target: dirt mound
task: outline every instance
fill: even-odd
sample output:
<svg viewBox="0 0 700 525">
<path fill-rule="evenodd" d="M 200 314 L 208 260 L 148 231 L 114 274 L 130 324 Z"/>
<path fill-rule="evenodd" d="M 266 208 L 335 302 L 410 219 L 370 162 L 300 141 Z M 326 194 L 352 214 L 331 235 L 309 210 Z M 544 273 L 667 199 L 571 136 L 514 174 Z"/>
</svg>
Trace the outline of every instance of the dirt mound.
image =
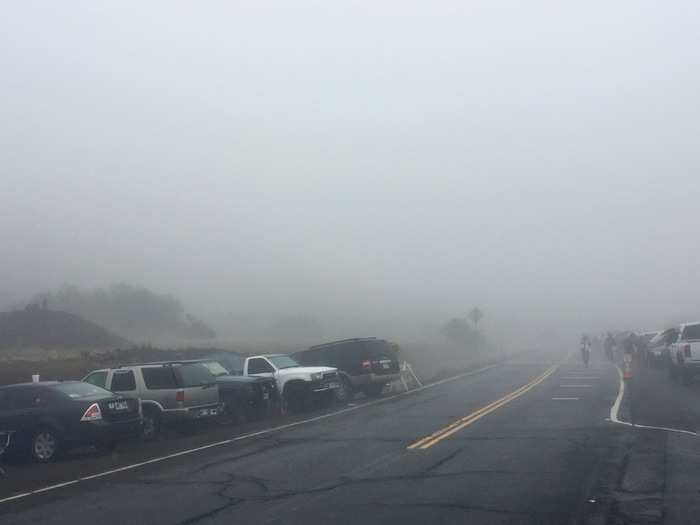
<svg viewBox="0 0 700 525">
<path fill-rule="evenodd" d="M 31 306 L 23 310 L 18 310 L 7 312 L 0 312 L 0 350 L 20 350 L 26 348 L 60 349 L 64 348 L 83 349 L 104 349 L 130 345 L 128 341 L 107 331 L 103 327 L 67 312 L 51 310 L 35 306 Z"/>
</svg>

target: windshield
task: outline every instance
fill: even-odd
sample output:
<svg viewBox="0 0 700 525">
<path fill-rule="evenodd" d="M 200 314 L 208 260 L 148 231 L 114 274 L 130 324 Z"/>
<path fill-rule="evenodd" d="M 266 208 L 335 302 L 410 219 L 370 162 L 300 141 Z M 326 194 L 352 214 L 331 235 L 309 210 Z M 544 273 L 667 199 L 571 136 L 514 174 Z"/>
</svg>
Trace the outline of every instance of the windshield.
<svg viewBox="0 0 700 525">
<path fill-rule="evenodd" d="M 53 388 L 58 391 L 66 395 L 72 399 L 77 399 L 97 397 L 101 396 L 106 397 L 114 396 L 112 392 L 91 384 L 82 382 L 76 382 L 74 383 L 63 383 L 55 385 Z"/>
<path fill-rule="evenodd" d="M 274 356 L 268 357 L 268 361 L 272 362 L 277 369 L 283 369 L 297 367 L 301 366 L 299 363 L 289 356 L 284 355 L 282 356 Z"/>
<path fill-rule="evenodd" d="M 213 361 L 208 362 L 204 362 L 203 364 L 214 376 L 218 376 L 229 375 L 228 370 L 222 366 L 219 362 Z"/>
<path fill-rule="evenodd" d="M 689 325 L 685 327 L 683 332 L 682 339 L 687 340 L 700 340 L 700 324 L 693 325 Z"/>
</svg>

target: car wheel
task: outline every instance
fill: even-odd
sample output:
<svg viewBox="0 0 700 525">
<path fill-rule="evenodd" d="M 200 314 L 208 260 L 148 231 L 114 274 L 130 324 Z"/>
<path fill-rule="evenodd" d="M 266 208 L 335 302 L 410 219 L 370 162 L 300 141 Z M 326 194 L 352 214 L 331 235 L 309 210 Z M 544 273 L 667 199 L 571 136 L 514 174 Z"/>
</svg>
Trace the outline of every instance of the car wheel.
<svg viewBox="0 0 700 525">
<path fill-rule="evenodd" d="M 338 404 L 343 405 L 347 404 L 352 396 L 352 386 L 349 380 L 345 376 L 341 376 L 340 381 L 340 386 L 335 392 L 335 400 Z"/>
<path fill-rule="evenodd" d="M 143 416 L 142 439 L 145 441 L 151 441 L 156 439 L 160 433 L 161 421 L 160 414 L 154 409 L 148 409 L 143 411 Z"/>
<path fill-rule="evenodd" d="M 60 442 L 57 434 L 52 428 L 44 427 L 36 431 L 33 436 L 31 442 L 31 447 L 30 452 L 33 460 L 37 462 L 44 463 L 54 460 L 58 455 L 60 448 Z"/>
</svg>

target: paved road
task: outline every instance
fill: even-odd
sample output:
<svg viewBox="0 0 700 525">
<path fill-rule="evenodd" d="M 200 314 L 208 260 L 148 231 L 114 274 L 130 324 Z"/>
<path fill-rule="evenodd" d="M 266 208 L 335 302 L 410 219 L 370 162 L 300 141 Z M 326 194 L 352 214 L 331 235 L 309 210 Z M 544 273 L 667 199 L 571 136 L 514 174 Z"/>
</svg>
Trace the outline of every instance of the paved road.
<svg viewBox="0 0 700 525">
<path fill-rule="evenodd" d="M 563 363 L 564 355 L 529 354 L 479 373 L 411 394 L 316 421 L 195 452 L 0 504 L 0 522 L 5 523 L 193 524 L 198 523 L 390 523 L 576 523 L 589 512 L 587 498 L 615 426 L 605 421 L 618 390 L 617 372 L 612 365 L 596 360 L 588 371 L 573 358 Z M 423 439 L 441 430 L 433 439 Z"/>
</svg>

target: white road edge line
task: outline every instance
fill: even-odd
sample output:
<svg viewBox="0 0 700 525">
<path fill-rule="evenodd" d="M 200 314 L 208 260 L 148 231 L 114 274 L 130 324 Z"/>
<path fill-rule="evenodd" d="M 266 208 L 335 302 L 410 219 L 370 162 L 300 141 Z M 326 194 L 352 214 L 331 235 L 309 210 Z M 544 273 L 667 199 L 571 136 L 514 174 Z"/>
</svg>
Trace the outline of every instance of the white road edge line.
<svg viewBox="0 0 700 525">
<path fill-rule="evenodd" d="M 228 439 L 194 448 L 188 449 L 136 463 L 90 475 L 84 476 L 71 480 L 14 495 L 0 499 L 0 504 L 42 493 L 51 491 L 82 482 L 107 476 L 139 468 L 147 465 L 162 462 L 174 458 L 191 454 L 204 450 L 229 444 L 262 435 L 274 433 L 279 431 L 324 419 L 363 408 L 387 402 L 394 399 L 425 390 L 439 385 L 466 377 L 479 374 L 501 365 L 501 363 L 497 363 L 418 387 L 415 389 L 388 396 L 384 398 L 353 406 L 318 416 L 267 429 L 238 436 Z"/>
<path fill-rule="evenodd" d="M 610 416 L 608 420 L 613 423 L 636 428 L 659 430 L 669 432 L 685 434 L 699 437 L 698 433 L 686 430 L 662 427 L 644 425 L 634 424 L 629 422 L 623 421 L 619 419 L 619 412 L 625 389 L 623 373 L 619 366 L 615 365 L 619 378 L 619 388 L 617 397 L 610 410 Z"/>
</svg>

